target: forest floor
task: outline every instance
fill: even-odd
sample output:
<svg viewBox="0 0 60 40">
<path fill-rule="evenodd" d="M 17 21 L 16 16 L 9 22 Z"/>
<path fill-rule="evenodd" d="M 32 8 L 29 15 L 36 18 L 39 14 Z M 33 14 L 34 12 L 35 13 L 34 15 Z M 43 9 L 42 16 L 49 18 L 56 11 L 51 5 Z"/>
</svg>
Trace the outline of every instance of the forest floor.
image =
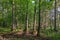
<svg viewBox="0 0 60 40">
<path fill-rule="evenodd" d="M 0 34 L 0 40 L 56 40 L 60 40 L 60 36 L 59 38 L 55 37 L 49 37 L 49 36 L 42 33 L 41 32 L 40 37 L 35 36 L 31 34 L 25 35 L 23 32 L 22 34 L 20 30 L 20 32 L 18 31 L 16 32 L 12 32 Z M 58 39 L 56 39 L 56 38 L 57 38 Z"/>
<path fill-rule="evenodd" d="M 1 36 L 0 35 L 0 40 L 49 40 L 47 36 L 42 34 L 41 35 L 40 37 L 35 36 L 31 34 L 25 35 L 23 34 L 25 33 L 21 34 L 21 32 L 11 32 L 9 33 L 0 34 Z"/>
<path fill-rule="evenodd" d="M 11 33 L 10 28 L 0 28 L 0 40 L 60 40 L 60 31 L 57 32 L 51 31 L 48 29 L 41 31 L 40 36 L 41 37 L 34 36 L 34 35 L 30 33 L 27 35 L 23 34 L 25 33 L 21 31 L 22 30 L 16 31 L 16 30 L 12 32 Z M 60 30 L 60 29 L 59 28 L 59 30 Z"/>
</svg>

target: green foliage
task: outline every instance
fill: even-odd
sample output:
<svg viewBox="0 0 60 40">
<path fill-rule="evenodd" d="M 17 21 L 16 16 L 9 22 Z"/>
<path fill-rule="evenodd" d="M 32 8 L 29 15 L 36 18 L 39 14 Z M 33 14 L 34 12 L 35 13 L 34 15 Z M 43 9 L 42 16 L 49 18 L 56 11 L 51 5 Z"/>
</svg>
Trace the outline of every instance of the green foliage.
<svg viewBox="0 0 60 40">
<path fill-rule="evenodd" d="M 41 10 L 44 9 L 51 9 L 53 5 L 52 5 L 54 1 L 54 0 L 47 1 L 45 0 L 41 0 L 40 4 L 41 8 Z M 51 6 L 51 7 L 50 8 L 50 6 Z"/>
</svg>

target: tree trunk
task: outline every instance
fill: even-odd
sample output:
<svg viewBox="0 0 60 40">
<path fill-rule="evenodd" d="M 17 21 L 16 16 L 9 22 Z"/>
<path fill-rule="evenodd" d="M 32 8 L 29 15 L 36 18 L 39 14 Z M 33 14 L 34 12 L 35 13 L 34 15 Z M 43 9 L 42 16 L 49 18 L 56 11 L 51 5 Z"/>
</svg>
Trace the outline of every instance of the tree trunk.
<svg viewBox="0 0 60 40">
<path fill-rule="evenodd" d="M 25 34 L 28 34 L 28 0 L 27 0 L 27 4 L 26 11 L 26 17 L 25 28 Z"/>
<path fill-rule="evenodd" d="M 12 23 L 11 30 L 12 32 L 15 28 L 14 21 L 14 1 L 12 0 Z"/>
<path fill-rule="evenodd" d="M 57 3 L 56 5 L 56 0 L 55 1 L 55 10 L 54 21 L 54 31 L 57 31 L 56 26 L 56 9 Z"/>
<path fill-rule="evenodd" d="M 26 24 L 25 29 L 25 33 L 28 34 L 28 14 L 26 14 Z"/>
<path fill-rule="evenodd" d="M 36 27 L 36 3 L 35 1 L 34 13 L 34 18 L 33 23 L 34 21 L 33 26 L 33 34 L 36 35 L 37 34 Z"/>
<path fill-rule="evenodd" d="M 38 24 L 37 35 L 38 36 L 40 36 L 40 27 L 41 29 L 40 22 L 40 0 L 39 1 L 39 8 L 38 17 L 39 15 Z"/>
</svg>

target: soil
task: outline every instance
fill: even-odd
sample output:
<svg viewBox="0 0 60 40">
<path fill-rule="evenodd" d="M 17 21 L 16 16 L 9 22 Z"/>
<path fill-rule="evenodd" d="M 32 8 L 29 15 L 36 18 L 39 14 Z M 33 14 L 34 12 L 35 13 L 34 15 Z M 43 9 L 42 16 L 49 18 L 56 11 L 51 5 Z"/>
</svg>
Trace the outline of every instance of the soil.
<svg viewBox="0 0 60 40">
<path fill-rule="evenodd" d="M 44 35 L 39 37 L 35 36 L 32 34 L 24 35 L 24 32 L 20 30 L 21 31 L 16 32 L 12 32 L 1 34 L 0 39 L 1 40 L 10 40 L 7 38 L 21 38 L 25 40 L 48 40 L 48 37 L 44 37 Z"/>
</svg>

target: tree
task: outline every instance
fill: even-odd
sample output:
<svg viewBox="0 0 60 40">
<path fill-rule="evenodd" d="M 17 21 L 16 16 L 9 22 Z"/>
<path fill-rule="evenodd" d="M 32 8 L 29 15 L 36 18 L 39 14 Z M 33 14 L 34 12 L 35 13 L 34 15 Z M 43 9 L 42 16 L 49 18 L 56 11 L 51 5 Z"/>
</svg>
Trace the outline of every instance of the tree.
<svg viewBox="0 0 60 40">
<path fill-rule="evenodd" d="M 42 9 L 49 9 L 53 8 L 49 6 L 53 5 L 52 4 L 54 0 L 48 0 L 50 1 L 46 0 L 48 1 L 44 0 L 39 0 L 39 8 L 38 17 L 39 15 L 38 24 L 37 35 L 37 36 L 41 36 L 40 35 L 41 24 L 40 20 L 41 22 L 41 17 L 40 13 Z M 46 7 L 47 8 L 45 8 L 45 7 Z"/>
<path fill-rule="evenodd" d="M 28 34 L 28 0 L 25 1 L 27 1 L 26 4 L 26 17 L 25 28 L 25 33 Z"/>
<path fill-rule="evenodd" d="M 54 31 L 57 31 L 56 26 L 56 9 L 57 3 L 56 5 L 56 0 L 55 1 L 55 9 L 54 20 Z"/>
<path fill-rule="evenodd" d="M 14 0 L 12 0 L 12 24 L 11 31 L 13 31 L 15 27 L 14 22 Z"/>
<path fill-rule="evenodd" d="M 38 16 L 39 14 L 38 24 L 37 35 L 38 36 L 40 36 L 40 27 L 41 29 L 40 20 L 40 10 L 41 12 L 40 7 L 40 1 L 42 0 L 39 0 L 39 9 Z"/>
<path fill-rule="evenodd" d="M 35 3 L 34 8 L 34 15 L 33 26 L 33 34 L 36 35 L 37 34 L 36 27 L 36 0 L 33 2 L 35 2 L 34 5 Z"/>
</svg>

